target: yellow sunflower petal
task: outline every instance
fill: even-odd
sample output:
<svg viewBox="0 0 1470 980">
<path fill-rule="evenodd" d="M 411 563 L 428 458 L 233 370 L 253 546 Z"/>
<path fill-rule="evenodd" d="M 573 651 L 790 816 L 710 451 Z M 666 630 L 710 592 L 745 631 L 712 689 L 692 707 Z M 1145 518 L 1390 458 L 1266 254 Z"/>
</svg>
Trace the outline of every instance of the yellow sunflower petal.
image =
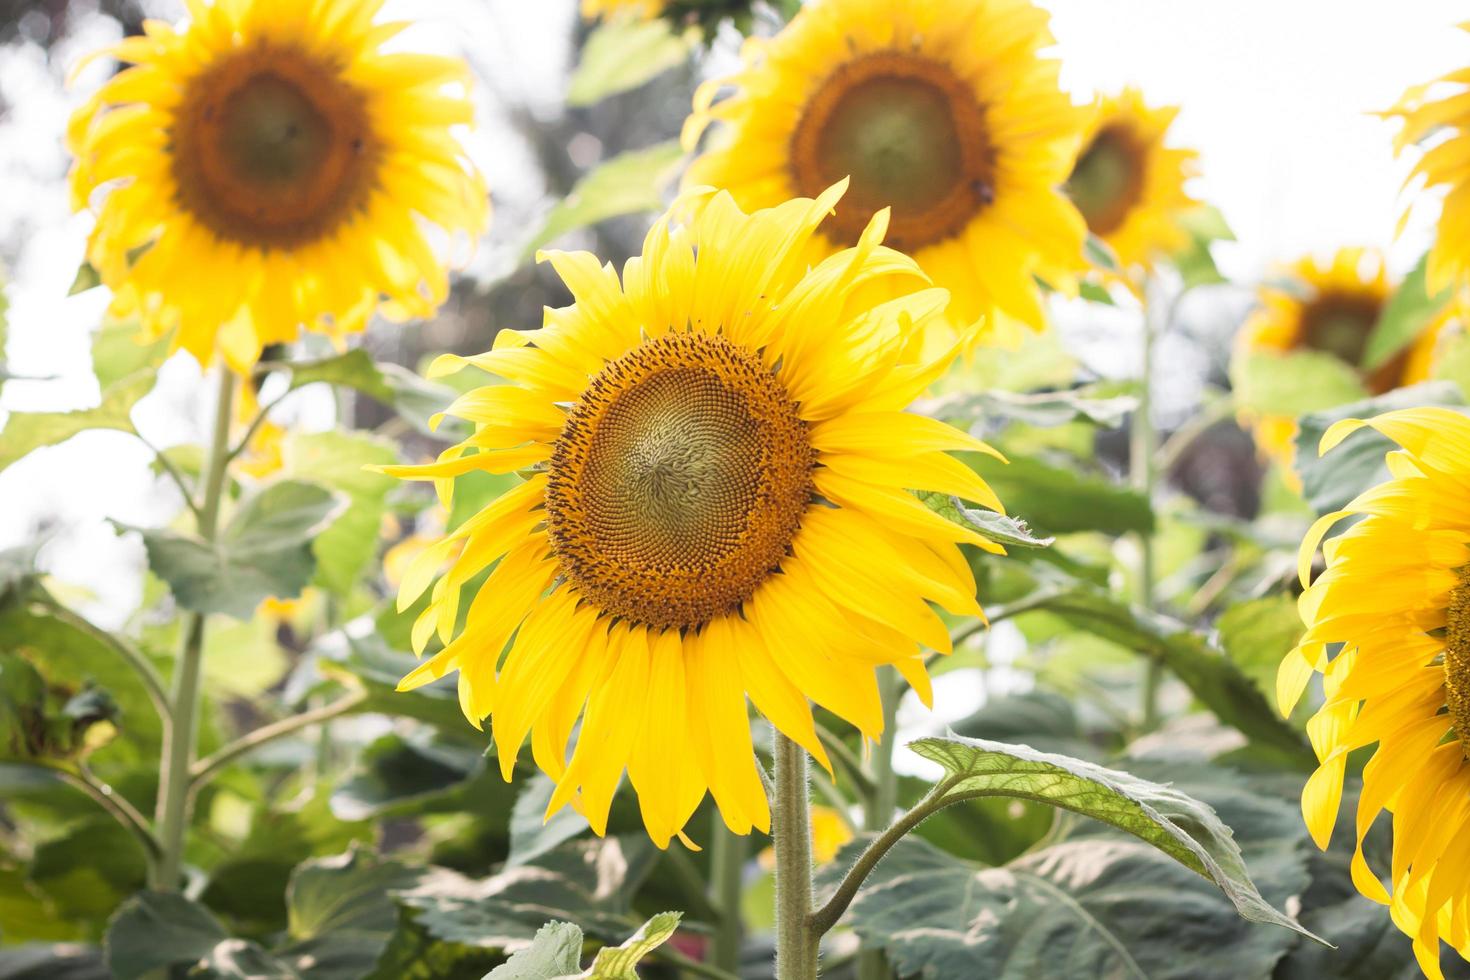
<svg viewBox="0 0 1470 980">
<path fill-rule="evenodd" d="M 1390 455 L 1390 478 L 1314 524 L 1303 544 L 1301 574 L 1305 583 L 1313 556 L 1328 529 L 1350 514 L 1366 515 L 1321 547 L 1327 565 L 1297 603 L 1306 629 L 1300 645 L 1288 654 L 1278 676 L 1278 699 L 1284 712 L 1297 703 L 1314 672 L 1322 673 L 1324 697 L 1307 731 L 1321 764 L 1303 788 L 1302 811 L 1313 839 L 1324 848 L 1332 836 L 1350 753 L 1372 747 L 1373 753 L 1363 770 L 1350 872 L 1356 887 L 1369 898 L 1389 905 L 1394 923 L 1413 938 L 1416 956 L 1426 975 L 1438 977 L 1440 937 L 1448 938 L 1464 956 L 1470 931 L 1470 849 L 1465 843 L 1470 823 L 1470 573 L 1470 514 L 1462 504 L 1470 470 L 1470 420 L 1442 409 L 1415 409 L 1335 425 L 1323 439 L 1325 452 L 1359 428 L 1372 427 L 1403 447 Z M 1393 816 L 1393 853 L 1388 873 L 1368 866 L 1363 840 L 1385 811 Z"/>
</svg>

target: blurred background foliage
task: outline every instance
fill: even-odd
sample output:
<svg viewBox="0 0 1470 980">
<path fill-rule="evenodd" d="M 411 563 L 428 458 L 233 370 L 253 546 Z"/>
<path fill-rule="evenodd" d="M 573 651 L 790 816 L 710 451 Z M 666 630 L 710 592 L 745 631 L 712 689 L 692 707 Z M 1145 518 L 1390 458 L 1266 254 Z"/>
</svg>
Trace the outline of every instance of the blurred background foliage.
<svg viewBox="0 0 1470 980">
<path fill-rule="evenodd" d="M 118 533 L 140 529 L 147 553 L 140 600 L 120 612 L 57 573 L 44 550 L 68 529 L 38 525 L 0 559 L 0 979 L 142 977 L 190 966 L 192 976 L 480 978 L 518 950 L 622 943 L 648 920 L 644 977 L 727 976 L 705 964 L 732 916 L 744 926 L 738 977 L 771 977 L 771 879 L 765 839 L 750 841 L 729 908 L 710 850 L 653 849 L 629 793 L 619 795 L 606 839 L 569 812 L 542 823 L 551 783 L 525 763 L 507 785 L 446 684 L 397 695 L 417 608 L 395 609 L 394 587 L 433 534 L 457 526 L 513 479 L 475 474 L 459 479 L 452 509 L 361 467 L 431 456 L 447 443 L 425 420 L 476 378 L 417 379 L 432 354 L 486 350 L 499 330 L 533 327 L 570 296 L 533 251 L 554 240 L 618 264 L 639 249 L 649 214 L 669 198 L 682 155 L 674 141 L 727 13 L 755 32 L 771 32 L 790 10 L 690 5 L 665 21 L 591 25 L 569 17 L 567 98 L 525 95 L 471 51 L 491 108 L 486 138 L 525 166 L 498 198 L 495 227 L 436 319 L 410 329 L 378 324 L 347 354 L 320 347 L 273 351 L 252 382 L 262 413 L 239 418 L 229 489 L 239 538 L 289 510 L 256 550 L 225 556 L 235 576 L 217 582 L 169 522 L 179 509 L 169 481 L 199 478 L 198 438 L 171 440 L 154 461 L 153 508 L 116 521 Z M 1338 946 L 1326 950 L 1291 932 L 1245 922 L 1215 887 L 1135 838 L 1038 803 L 979 799 L 942 810 L 888 856 L 828 943 L 826 976 L 858 976 L 860 950 L 881 950 L 894 974 L 944 977 L 1381 978 L 1417 976 L 1406 938 L 1350 884 L 1350 820 L 1325 854 L 1309 842 L 1295 799 L 1314 762 L 1298 716 L 1283 720 L 1274 709 L 1275 664 L 1297 638 L 1295 550 L 1307 523 L 1377 477 L 1383 446 L 1362 432 L 1326 461 L 1310 450 L 1331 419 L 1372 410 L 1299 397 L 1331 386 L 1297 373 L 1231 371 L 1232 345 L 1258 284 L 1227 282 L 1210 251 L 1232 233 L 1218 211 L 1200 210 L 1187 244 L 1151 282 L 1157 391 L 1090 369 L 1087 353 L 1137 334 L 1138 297 L 1100 284 L 1057 310 L 1057 329 L 1012 352 L 981 352 L 918 409 L 966 426 L 1004 450 L 1010 465 L 968 459 L 1050 547 L 971 557 L 993 627 L 955 620 L 956 653 L 933 663 L 941 713 L 930 719 L 911 693 L 892 704 L 905 738 L 939 730 L 1065 754 L 1175 786 L 1212 806 L 1233 832 L 1262 896 Z M 208 637 L 197 796 L 184 895 L 147 893 L 146 821 L 158 784 L 157 678 L 170 672 L 181 608 L 226 614 Z M 90 427 L 148 435 L 133 408 L 162 392 L 173 415 L 202 414 L 160 349 L 134 346 L 127 324 L 101 323 L 90 342 L 100 403 L 82 413 L 13 413 L 0 436 L 0 469 Z M 139 0 L 0 0 L 0 58 L 39 57 L 54 86 L 79 40 L 136 33 L 155 5 Z M 871 755 L 834 717 L 821 716 L 838 779 L 817 778 L 829 883 L 861 844 L 875 796 Z M 1266 461 L 1236 418 L 1239 411 L 1301 416 L 1297 469 Z M 1159 434 L 1154 493 L 1130 464 L 1129 435 L 1145 393 Z M 901 751 L 893 802 L 908 807 L 928 793 L 938 767 Z M 1408 338 L 1434 311 L 1412 274 L 1388 331 Z M 1383 402 L 1463 404 L 1450 356 L 1442 377 Z M 0 235 L 0 254 L 16 266 L 34 231 L 21 210 Z M 16 186 L 63 179 L 8 156 Z M 1151 540 L 1155 565 L 1148 597 L 1138 573 L 1141 540 Z M 0 125 L 32 92 L 0 86 Z M 1157 712 L 1141 711 L 1151 664 L 1161 665 Z M 554 918 L 576 931 L 537 935 Z"/>
</svg>

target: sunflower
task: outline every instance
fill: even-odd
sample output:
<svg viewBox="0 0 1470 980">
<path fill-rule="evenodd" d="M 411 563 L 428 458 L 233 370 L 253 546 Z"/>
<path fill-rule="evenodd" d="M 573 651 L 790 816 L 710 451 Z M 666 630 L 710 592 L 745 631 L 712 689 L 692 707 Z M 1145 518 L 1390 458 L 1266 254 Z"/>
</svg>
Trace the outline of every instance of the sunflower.
<svg viewBox="0 0 1470 980">
<path fill-rule="evenodd" d="M 892 206 L 890 244 L 914 256 L 927 275 L 953 295 L 947 319 L 954 330 L 973 341 L 1015 343 L 1020 323 L 1040 330 L 1045 323 L 1039 279 L 1060 290 L 1074 291 L 1086 233 L 1085 222 L 1059 188 L 1070 173 L 1088 116 L 1058 88 L 1058 63 L 1037 53 L 1054 43 L 1045 13 L 1026 0 L 820 0 L 806 5 L 774 39 L 747 41 L 741 73 L 701 85 L 683 135 L 691 151 L 711 122 L 724 121 L 723 139 L 691 165 L 685 183 L 725 188 L 747 209 L 769 206 L 793 196 L 812 196 L 839 178 L 851 175 L 852 191 L 817 240 L 825 253 L 854 244 L 877 209 Z M 723 85 L 734 85 L 734 94 L 716 103 L 715 94 Z"/>
<path fill-rule="evenodd" d="M 115 294 L 114 313 L 139 316 L 154 337 L 173 331 L 174 343 L 207 364 L 218 348 L 238 371 L 248 367 L 266 344 L 292 341 L 301 325 L 335 335 L 362 329 L 375 309 L 394 319 L 429 316 L 447 295 L 447 272 L 428 244 L 424 223 L 478 237 L 488 218 L 488 193 L 450 128 L 473 119 L 468 98 L 447 88 L 468 89 L 467 69 L 456 59 L 378 50 L 406 24 L 373 22 L 382 0 L 190 0 L 190 24 L 181 30 L 150 20 L 143 34 L 97 52 L 133 65 L 107 82 L 71 119 L 67 139 L 76 159 L 71 176 L 74 204 L 97 215 L 86 255 Z"/>
<path fill-rule="evenodd" d="M 1307 727 L 1321 766 L 1305 785 L 1302 801 L 1306 823 L 1319 846 L 1327 846 L 1339 807 L 1349 752 L 1377 744 L 1365 767 L 1356 824 L 1358 847 L 1351 864 L 1354 883 L 1365 896 L 1390 906 L 1394 922 L 1412 938 L 1416 955 L 1425 974 L 1437 979 L 1440 938 L 1470 958 L 1470 509 L 1464 488 L 1470 484 L 1470 419 L 1450 409 L 1426 408 L 1393 412 L 1369 421 L 1347 420 L 1330 427 L 1320 445 L 1325 453 L 1359 427 L 1371 426 L 1403 448 L 1387 455 L 1392 478 L 1318 521 L 1302 544 L 1301 573 L 1305 584 L 1318 543 L 1335 523 L 1351 515 L 1362 518 L 1325 545 L 1326 569 L 1302 596 L 1299 605 L 1307 632 L 1281 665 L 1277 691 L 1283 712 L 1292 710 L 1314 672 L 1322 672 L 1326 700 Z M 1365 834 L 1385 809 L 1392 814 L 1394 848 L 1391 869 L 1370 869 L 1361 846 Z"/>
<path fill-rule="evenodd" d="M 1185 181 L 1196 174 L 1197 152 L 1164 146 L 1167 133 L 1179 111 L 1177 107 L 1149 108 L 1139 90 L 1127 88 L 1116 96 L 1100 99 L 1080 152 L 1066 185 L 1066 192 L 1083 216 L 1090 232 L 1108 244 L 1123 268 L 1146 267 L 1161 253 L 1177 251 L 1189 240 L 1177 221 L 1181 213 L 1198 204 L 1184 190 Z"/>
<path fill-rule="evenodd" d="M 948 293 L 928 287 L 913 260 L 881 245 L 888 213 L 877 214 L 853 246 L 809 267 L 808 245 L 846 187 L 845 181 L 820 195 L 746 215 L 725 192 L 700 191 L 657 222 L 621 276 L 586 253 L 547 253 L 576 302 L 548 313 L 539 331 L 503 331 L 489 354 L 441 359 L 439 371 L 474 365 L 504 380 L 460 396 L 447 413 L 474 423 L 477 431 L 434 464 L 387 467 L 392 475 L 441 482 L 471 470 L 529 473 L 525 480 L 414 560 L 399 593 L 404 609 L 427 590 L 440 562 L 461 548 L 413 630 L 418 650 L 436 633 L 447 645 L 401 681 L 406 691 L 458 670 L 462 710 L 476 727 L 488 716 L 506 779 L 529 732 L 535 763 L 557 783 L 548 814 L 572 802 L 602 834 L 614 790 L 626 767 L 652 840 L 665 847 L 709 790 L 732 831 L 768 830 L 770 812 L 752 751 L 745 698 L 828 769 L 807 697 L 876 738 L 883 724 L 874 668 L 891 663 L 928 696 L 920 645 L 947 652 L 950 638 L 931 601 L 958 615 L 980 615 L 974 580 L 956 543 L 998 547 L 929 510 L 910 490 L 948 492 L 999 510 L 989 485 L 945 450 L 992 451 L 960 430 L 904 410 L 954 359 L 923 356 L 923 322 L 942 311 Z M 467 610 L 464 627 L 456 634 L 461 585 L 498 561 Z M 580 715 L 580 735 L 569 758 L 568 739 Z"/>
<path fill-rule="evenodd" d="M 1382 255 L 1376 251 L 1360 248 L 1342 248 L 1325 264 L 1307 256 L 1287 269 L 1288 283 L 1262 286 L 1259 307 L 1246 322 L 1238 336 L 1235 355 L 1238 360 L 1257 352 L 1315 351 L 1331 355 L 1358 371 L 1366 392 L 1377 394 L 1428 379 L 1431 373 L 1440 332 L 1454 319 L 1449 309 L 1430 320 L 1417 339 L 1391 360 L 1370 371 L 1362 367 L 1369 339 L 1387 303 L 1392 289 Z M 1269 458 L 1289 468 L 1293 461 L 1297 422 L 1291 417 L 1242 415 L 1242 423 L 1252 427 L 1260 450 Z"/>
<path fill-rule="evenodd" d="M 1383 115 L 1402 120 L 1403 125 L 1395 141 L 1395 149 L 1401 153 L 1413 144 L 1432 143 L 1416 164 L 1409 179 L 1410 185 L 1421 180 L 1426 188 L 1446 188 L 1436 241 L 1428 255 L 1427 280 L 1430 293 L 1437 293 L 1452 286 L 1470 286 L 1470 69 L 1460 69 L 1432 82 L 1412 87 L 1394 108 Z M 1430 96 L 1443 92 L 1441 99 Z M 1470 21 L 1461 27 L 1470 30 Z"/>
</svg>

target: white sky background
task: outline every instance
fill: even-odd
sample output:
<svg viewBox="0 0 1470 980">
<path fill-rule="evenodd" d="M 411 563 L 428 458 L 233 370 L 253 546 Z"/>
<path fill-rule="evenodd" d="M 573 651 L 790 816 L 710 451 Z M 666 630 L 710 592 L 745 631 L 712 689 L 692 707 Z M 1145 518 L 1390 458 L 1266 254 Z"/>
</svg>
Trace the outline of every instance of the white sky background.
<svg viewBox="0 0 1470 980">
<path fill-rule="evenodd" d="M 1249 282 L 1277 261 L 1350 243 L 1388 247 L 1394 269 L 1406 270 L 1423 250 L 1436 209 L 1426 208 L 1403 241 L 1392 242 L 1408 162 L 1391 157 L 1392 125 L 1367 114 L 1391 105 L 1406 87 L 1470 62 L 1470 36 L 1453 27 L 1464 15 L 1463 4 L 1446 0 L 1387 3 L 1382 0 L 1050 0 L 1066 84 L 1080 98 L 1127 83 L 1142 86 L 1152 101 L 1182 104 L 1175 140 L 1201 150 L 1203 174 L 1196 192 L 1222 209 L 1241 240 L 1217 251 L 1224 272 Z M 68 215 L 60 139 L 66 116 L 81 94 L 60 92 L 36 48 L 3 54 L 0 83 L 12 110 L 0 129 L 0 224 L 0 239 L 25 243 L 10 276 L 10 366 L 15 372 L 56 377 L 55 382 L 10 382 L 0 394 L 0 411 L 84 408 L 98 398 L 89 367 L 90 334 L 106 301 L 102 291 L 64 297 L 81 256 L 88 219 Z M 104 517 L 139 523 L 165 523 L 179 507 L 176 494 L 147 474 L 147 453 L 126 435 L 108 433 L 83 436 L 0 472 L 0 548 L 26 540 L 44 520 L 62 529 L 42 558 L 47 569 L 98 594 L 94 615 L 114 622 L 138 600 L 142 548 L 113 534 Z M 554 111 L 566 74 L 567 39 L 573 16 L 570 0 L 400 0 L 388 10 L 427 21 L 407 39 L 416 46 L 468 54 L 492 90 L 543 112 Z M 472 152 L 492 180 L 504 240 L 512 240 L 541 195 L 523 150 L 499 120 L 493 91 L 484 91 Z M 171 362 L 159 387 L 137 410 L 139 425 L 160 445 L 200 440 L 206 410 L 197 369 L 185 358 Z M 111 37 L 93 30 L 60 52 L 67 61 Z M 730 67 L 736 40 L 726 36 L 707 64 L 713 72 Z M 320 405 L 310 413 L 315 424 L 331 424 Z M 481 261 L 494 261 L 493 241 Z"/>
</svg>

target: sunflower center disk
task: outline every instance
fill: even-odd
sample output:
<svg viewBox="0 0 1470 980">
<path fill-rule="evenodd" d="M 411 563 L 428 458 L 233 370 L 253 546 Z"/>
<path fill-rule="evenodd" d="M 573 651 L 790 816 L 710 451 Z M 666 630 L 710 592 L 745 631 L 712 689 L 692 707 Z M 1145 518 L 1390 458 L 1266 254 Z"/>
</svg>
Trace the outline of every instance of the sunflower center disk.
<svg viewBox="0 0 1470 980">
<path fill-rule="evenodd" d="M 220 144 L 223 159 L 238 180 L 262 185 L 291 185 L 316 172 L 325 160 L 331 141 L 331 123 L 301 91 L 280 77 L 264 74 L 253 78 L 225 100 L 221 109 Z"/>
<path fill-rule="evenodd" d="M 1369 340 L 1380 317 L 1383 303 L 1374 296 L 1347 294 L 1343 295 L 1329 292 L 1309 304 L 1303 312 L 1300 333 L 1302 346 L 1312 350 L 1328 353 L 1350 365 L 1361 369 Z M 1408 351 L 1406 350 L 1370 372 L 1364 372 L 1364 379 L 1370 391 L 1379 395 L 1398 386 L 1408 361 Z"/>
<path fill-rule="evenodd" d="M 1099 236 L 1108 235 L 1121 227 L 1142 196 L 1144 179 L 1142 151 L 1131 134 L 1121 127 L 1105 127 L 1099 131 L 1089 145 L 1079 157 L 1066 186 L 1067 193 L 1084 218 L 1090 231 Z"/>
<path fill-rule="evenodd" d="M 793 136 L 791 159 L 794 181 L 801 195 L 813 197 L 843 177 L 851 176 L 850 189 L 827 227 L 846 242 L 855 242 L 874 212 L 884 207 L 893 207 L 888 242 L 900 249 L 915 249 L 954 235 L 993 198 L 994 165 L 984 126 L 984 114 L 970 89 L 944 66 L 915 56 L 886 52 L 866 56 L 843 65 L 823 82 L 807 106 Z"/>
<path fill-rule="evenodd" d="M 755 355 L 717 336 L 671 334 L 644 344 L 603 368 L 574 407 L 554 451 L 547 489 L 547 528 L 563 568 L 581 593 L 608 614 L 658 628 L 694 628 L 717 616 L 735 612 L 780 565 L 811 496 L 814 455 L 805 426 L 779 381 Z"/>
<path fill-rule="evenodd" d="M 221 238 L 260 248 L 297 246 L 324 237 L 368 199 L 376 172 L 376 152 L 362 94 L 308 54 L 288 49 L 262 47 L 241 51 L 192 81 L 179 111 L 174 133 L 173 166 L 182 204 Z"/>
<path fill-rule="evenodd" d="M 1446 701 L 1449 713 L 1454 722 L 1455 732 L 1461 742 L 1466 758 L 1470 760 L 1470 570 L 1461 569 L 1461 585 L 1452 592 L 1447 618 L 1444 661 Z"/>
</svg>

